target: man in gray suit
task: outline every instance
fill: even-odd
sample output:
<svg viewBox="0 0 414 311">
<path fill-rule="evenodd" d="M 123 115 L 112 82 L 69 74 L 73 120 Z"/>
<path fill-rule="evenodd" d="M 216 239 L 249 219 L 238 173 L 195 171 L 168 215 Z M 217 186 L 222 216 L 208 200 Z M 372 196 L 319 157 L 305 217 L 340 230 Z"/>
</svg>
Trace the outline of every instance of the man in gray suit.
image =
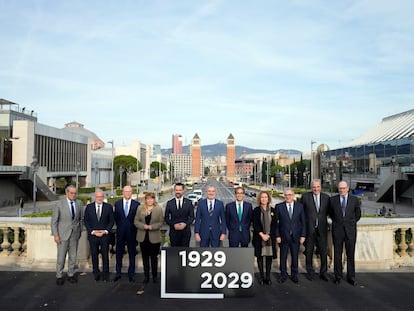
<svg viewBox="0 0 414 311">
<path fill-rule="evenodd" d="M 71 185 L 66 188 L 66 197 L 58 201 L 56 205 L 53 208 L 51 223 L 52 234 L 57 245 L 56 284 L 59 285 L 63 285 L 64 281 L 63 276 L 63 271 L 65 264 L 66 255 L 68 254 L 68 280 L 71 284 L 78 282 L 74 275 L 77 256 L 78 242 L 81 235 L 81 228 L 83 220 L 83 209 L 82 202 L 76 199 L 77 192 L 76 187 Z"/>
</svg>

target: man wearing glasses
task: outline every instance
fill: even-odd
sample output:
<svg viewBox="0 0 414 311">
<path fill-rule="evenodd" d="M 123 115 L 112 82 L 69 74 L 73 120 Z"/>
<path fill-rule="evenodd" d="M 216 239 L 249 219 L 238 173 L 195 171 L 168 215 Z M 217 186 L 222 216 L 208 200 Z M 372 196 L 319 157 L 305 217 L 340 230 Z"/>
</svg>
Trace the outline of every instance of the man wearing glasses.
<svg viewBox="0 0 414 311">
<path fill-rule="evenodd" d="M 235 190 L 236 201 L 228 203 L 225 208 L 226 216 L 226 224 L 228 229 L 229 247 L 248 247 L 250 240 L 250 228 L 253 208 L 251 203 L 244 201 L 245 191 L 243 187 L 236 187 Z"/>
<path fill-rule="evenodd" d="M 66 256 L 68 253 L 68 269 L 67 278 L 70 283 L 77 283 L 77 279 L 75 277 L 75 266 L 77 259 L 78 242 L 81 235 L 81 225 L 83 221 L 83 209 L 82 202 L 76 199 L 77 193 L 76 186 L 70 185 L 65 189 L 66 197 L 58 201 L 56 205 L 54 206 L 51 221 L 51 229 L 54 240 L 57 245 L 56 282 L 57 285 L 64 285 L 63 272 Z"/>
</svg>

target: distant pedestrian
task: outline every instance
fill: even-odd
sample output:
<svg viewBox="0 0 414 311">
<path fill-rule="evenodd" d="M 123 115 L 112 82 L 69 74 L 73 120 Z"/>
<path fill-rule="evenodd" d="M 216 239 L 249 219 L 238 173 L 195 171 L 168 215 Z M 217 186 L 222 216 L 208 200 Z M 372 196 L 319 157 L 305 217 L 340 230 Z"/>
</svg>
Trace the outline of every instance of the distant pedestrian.
<svg viewBox="0 0 414 311">
<path fill-rule="evenodd" d="M 19 202 L 19 207 L 17 209 L 17 215 L 18 217 L 22 217 L 23 213 L 24 205 L 24 201 L 23 197 L 20 197 Z"/>
</svg>

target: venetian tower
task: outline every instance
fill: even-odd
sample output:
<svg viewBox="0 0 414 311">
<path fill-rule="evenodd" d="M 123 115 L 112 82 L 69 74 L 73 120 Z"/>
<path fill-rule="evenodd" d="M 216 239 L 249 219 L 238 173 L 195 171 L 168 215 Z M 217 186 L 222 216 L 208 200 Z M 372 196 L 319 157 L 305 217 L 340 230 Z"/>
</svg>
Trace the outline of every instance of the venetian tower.
<svg viewBox="0 0 414 311">
<path fill-rule="evenodd" d="M 191 153 L 192 165 L 191 163 L 192 168 L 191 173 L 192 171 L 191 177 L 193 180 L 197 180 L 200 178 L 201 174 L 201 154 L 200 139 L 197 133 L 193 137 L 191 145 Z"/>
<path fill-rule="evenodd" d="M 227 152 L 226 161 L 227 167 L 226 171 L 227 179 L 232 180 L 234 180 L 235 176 L 235 149 L 234 138 L 232 134 L 230 133 L 227 139 Z"/>
</svg>

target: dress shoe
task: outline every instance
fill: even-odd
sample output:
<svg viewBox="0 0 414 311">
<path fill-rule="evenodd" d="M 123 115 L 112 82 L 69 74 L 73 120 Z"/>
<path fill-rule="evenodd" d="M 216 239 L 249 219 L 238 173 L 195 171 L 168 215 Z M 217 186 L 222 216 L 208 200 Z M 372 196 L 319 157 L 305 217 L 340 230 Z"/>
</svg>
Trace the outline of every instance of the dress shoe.
<svg viewBox="0 0 414 311">
<path fill-rule="evenodd" d="M 109 282 L 109 276 L 108 275 L 104 275 L 103 278 L 103 282 Z"/>
<path fill-rule="evenodd" d="M 73 283 L 71 284 L 77 283 L 77 279 L 73 276 L 70 276 L 67 278 L 70 283 Z"/>
<path fill-rule="evenodd" d="M 357 282 L 353 279 L 348 279 L 348 281 L 347 279 L 348 283 L 352 285 L 353 286 L 357 286 Z"/>
<path fill-rule="evenodd" d="M 131 283 L 135 283 L 135 279 L 133 277 L 129 277 L 129 282 Z"/>
<path fill-rule="evenodd" d="M 320 276 L 320 280 L 321 278 L 322 280 L 327 282 L 328 280 L 329 282 L 329 279 L 327 275 L 325 274 L 321 274 Z"/>
<path fill-rule="evenodd" d="M 306 277 L 309 281 L 313 281 L 314 279 L 314 274 L 312 273 L 308 273 L 307 272 Z"/>
<path fill-rule="evenodd" d="M 298 281 L 298 277 L 296 276 L 292 276 L 291 278 L 292 282 L 296 283 L 297 285 Z"/>
<path fill-rule="evenodd" d="M 94 279 L 96 282 L 100 280 L 100 275 L 98 274 L 97 273 L 94 277 Z"/>
<path fill-rule="evenodd" d="M 341 280 L 340 278 L 335 278 L 334 283 L 336 284 L 340 284 Z"/>
<path fill-rule="evenodd" d="M 62 278 L 57 278 L 56 280 L 56 284 L 60 286 L 64 284 L 64 279 Z"/>
<path fill-rule="evenodd" d="M 287 280 L 287 278 L 285 277 L 280 277 L 278 282 L 281 283 L 281 284 L 286 282 Z"/>
<path fill-rule="evenodd" d="M 115 276 L 115 277 L 113 281 L 114 282 L 116 282 L 120 280 L 122 278 L 120 277 L 122 276 L 119 275 Z"/>
<path fill-rule="evenodd" d="M 272 281 L 270 279 L 266 279 L 265 278 L 264 283 L 270 286 L 271 284 L 272 286 Z"/>
</svg>

